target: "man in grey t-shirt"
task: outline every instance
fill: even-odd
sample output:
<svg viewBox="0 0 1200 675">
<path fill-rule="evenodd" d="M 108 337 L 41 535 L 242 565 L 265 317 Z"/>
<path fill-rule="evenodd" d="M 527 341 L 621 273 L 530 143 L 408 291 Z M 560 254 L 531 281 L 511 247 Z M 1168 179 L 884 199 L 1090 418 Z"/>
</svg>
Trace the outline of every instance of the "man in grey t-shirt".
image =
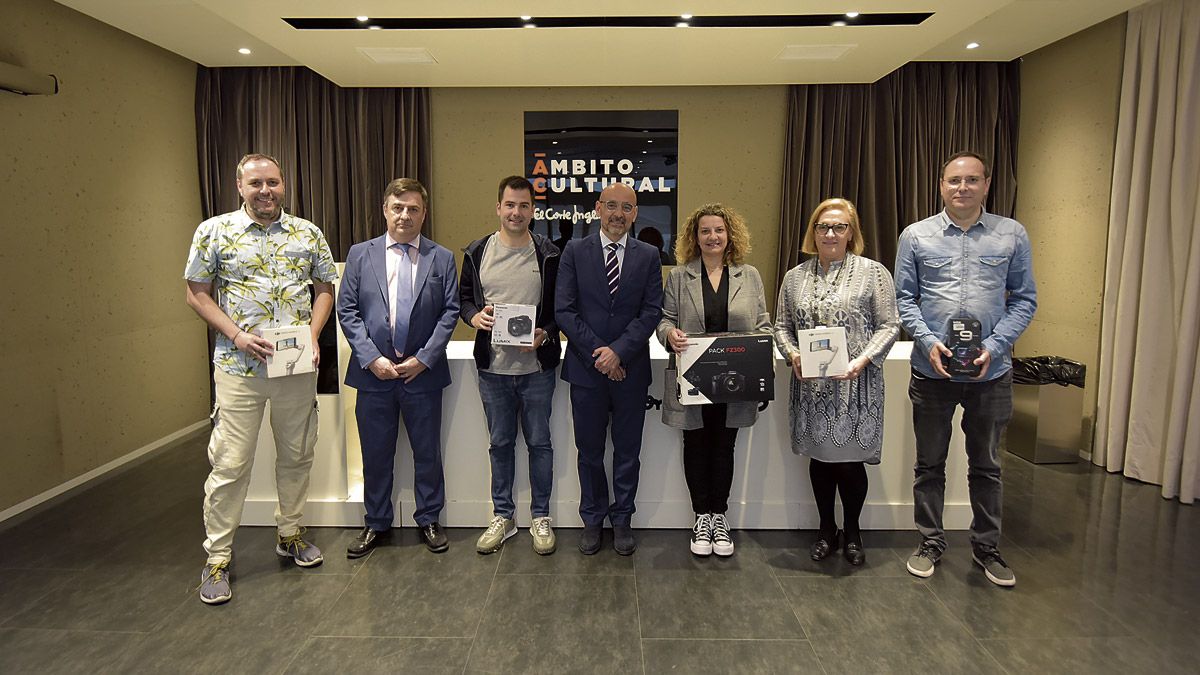
<svg viewBox="0 0 1200 675">
<path fill-rule="evenodd" d="M 550 432 L 550 418 L 560 352 L 559 333 L 554 316 L 554 300 L 559 250 L 548 238 L 529 231 L 533 216 L 533 186 L 522 176 L 508 176 L 499 183 L 497 210 L 500 229 L 466 246 L 460 280 L 461 318 L 477 330 L 474 355 L 479 373 L 479 387 L 490 435 L 489 449 L 494 516 L 477 543 L 477 552 L 487 554 L 501 549 L 505 540 L 517 533 L 513 493 L 516 433 L 519 424 L 528 447 L 533 549 L 540 555 L 552 554 L 556 547 L 549 511 L 553 474 L 553 451 Z M 536 306 L 533 347 L 492 345 L 492 331 L 495 326 L 494 306 L 499 303 Z"/>
</svg>

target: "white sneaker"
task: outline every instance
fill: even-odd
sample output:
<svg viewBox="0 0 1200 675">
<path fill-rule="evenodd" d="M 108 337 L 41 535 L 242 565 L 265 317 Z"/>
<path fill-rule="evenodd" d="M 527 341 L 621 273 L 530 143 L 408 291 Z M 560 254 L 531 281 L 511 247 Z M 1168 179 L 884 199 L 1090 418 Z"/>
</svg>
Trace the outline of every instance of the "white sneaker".
<svg viewBox="0 0 1200 675">
<path fill-rule="evenodd" d="M 551 526 L 552 519 L 548 516 L 544 517 L 533 518 L 530 530 L 531 536 L 533 540 L 533 548 L 536 553 L 540 555 L 549 555 L 555 552 L 556 548 L 556 538 Z"/>
<path fill-rule="evenodd" d="M 734 551 L 734 544 L 730 535 L 728 525 L 725 514 L 710 514 L 710 527 L 712 546 L 712 551 L 719 556 L 726 557 L 733 555 Z"/>
<path fill-rule="evenodd" d="M 514 519 L 498 516 L 494 516 L 487 528 L 477 541 L 477 552 L 481 554 L 488 554 L 499 550 L 507 539 L 517 534 L 517 529 Z"/>
<path fill-rule="evenodd" d="M 690 550 L 694 555 L 701 556 L 709 556 L 713 551 L 713 543 L 711 531 L 711 522 L 709 514 L 697 514 L 690 542 Z"/>
</svg>

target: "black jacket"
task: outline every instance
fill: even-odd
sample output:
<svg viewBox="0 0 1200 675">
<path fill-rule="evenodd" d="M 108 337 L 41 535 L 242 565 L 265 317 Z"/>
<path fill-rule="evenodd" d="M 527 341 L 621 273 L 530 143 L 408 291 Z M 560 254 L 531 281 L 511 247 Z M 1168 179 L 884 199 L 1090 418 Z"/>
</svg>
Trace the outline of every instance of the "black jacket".
<svg viewBox="0 0 1200 675">
<path fill-rule="evenodd" d="M 541 274 L 542 296 L 537 306 L 535 324 L 546 332 L 547 338 L 537 350 L 538 360 L 543 370 L 551 370 L 557 366 L 561 357 L 559 330 L 554 316 L 555 300 L 555 289 L 558 271 L 559 251 L 552 241 L 540 234 L 532 234 L 537 260 Z M 487 241 L 497 233 L 493 233 L 474 241 L 464 248 L 464 259 L 460 275 L 460 317 L 470 327 L 472 318 L 481 311 L 486 304 L 480 279 L 480 266 Z M 485 369 L 490 366 L 491 352 L 489 331 L 477 330 L 473 353 L 478 369 Z"/>
</svg>

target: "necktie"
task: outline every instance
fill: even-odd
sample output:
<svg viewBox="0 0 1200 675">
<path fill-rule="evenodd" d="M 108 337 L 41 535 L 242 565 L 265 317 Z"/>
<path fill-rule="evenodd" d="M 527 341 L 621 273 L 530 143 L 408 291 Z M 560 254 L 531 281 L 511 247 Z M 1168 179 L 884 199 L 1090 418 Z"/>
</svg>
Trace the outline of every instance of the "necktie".
<svg viewBox="0 0 1200 675">
<path fill-rule="evenodd" d="M 605 247 L 607 248 L 605 266 L 609 289 L 611 295 L 615 295 L 618 289 L 620 272 L 616 253 L 618 247 L 618 243 L 610 243 Z"/>
<path fill-rule="evenodd" d="M 396 286 L 395 317 L 393 331 L 393 345 L 398 356 L 404 355 L 407 341 L 410 317 L 413 305 L 412 286 L 412 262 L 410 253 L 411 245 L 406 243 L 401 243 L 393 245 L 400 248 L 401 258 L 396 277 Z"/>
</svg>

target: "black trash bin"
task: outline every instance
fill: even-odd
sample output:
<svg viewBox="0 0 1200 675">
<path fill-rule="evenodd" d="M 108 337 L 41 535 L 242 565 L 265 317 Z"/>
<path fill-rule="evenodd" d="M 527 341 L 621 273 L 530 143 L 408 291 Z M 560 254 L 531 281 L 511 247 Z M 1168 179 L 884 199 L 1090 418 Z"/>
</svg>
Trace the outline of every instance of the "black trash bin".
<svg viewBox="0 0 1200 675">
<path fill-rule="evenodd" d="M 1033 463 L 1070 463 L 1078 461 L 1083 442 L 1082 416 L 1083 412 L 1083 392 L 1086 370 L 1084 364 L 1057 356 L 1013 358 L 1013 416 L 1008 428 L 1006 444 L 1007 451 Z"/>
</svg>

